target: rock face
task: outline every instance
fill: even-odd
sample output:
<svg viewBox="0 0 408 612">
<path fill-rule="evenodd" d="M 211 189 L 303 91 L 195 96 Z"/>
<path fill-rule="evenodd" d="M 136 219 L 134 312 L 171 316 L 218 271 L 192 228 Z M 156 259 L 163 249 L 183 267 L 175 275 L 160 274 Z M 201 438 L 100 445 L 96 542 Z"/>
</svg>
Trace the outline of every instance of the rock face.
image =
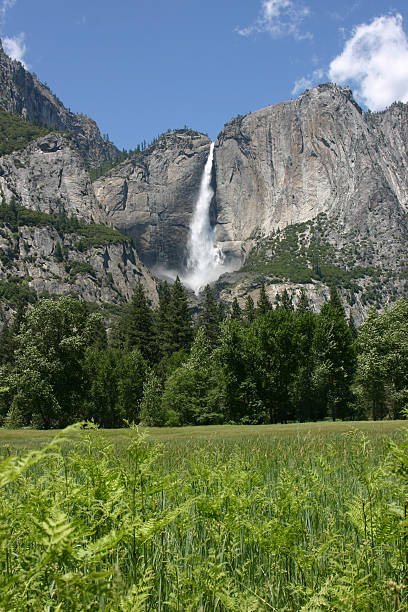
<svg viewBox="0 0 408 612">
<path fill-rule="evenodd" d="M 264 277 L 273 298 L 281 284 L 290 282 L 297 290 L 306 282 L 316 307 L 320 304 L 329 284 L 335 282 L 343 288 L 343 296 L 359 322 L 370 305 L 391 302 L 401 295 L 408 295 L 406 276 L 408 265 L 406 246 L 408 235 L 408 104 L 396 103 L 382 113 L 364 113 L 355 101 L 349 88 L 342 89 L 332 84 L 326 84 L 307 91 L 296 100 L 282 103 L 233 120 L 224 127 L 215 143 L 215 200 L 216 218 L 215 237 L 224 253 L 241 256 L 245 262 L 243 271 L 227 279 L 233 290 L 221 281 L 222 295 L 227 299 L 256 291 L 255 277 Z"/>
<path fill-rule="evenodd" d="M 80 235 L 70 233 L 63 236 L 53 227 L 23 227 L 14 232 L 4 226 L 0 231 L 0 281 L 6 282 L 11 279 L 25 281 L 38 295 L 46 292 L 53 295 L 75 293 L 88 302 L 119 304 L 130 300 L 137 282 L 141 282 L 152 303 L 156 305 L 158 300 L 156 284 L 149 272 L 140 261 L 129 243 L 125 242 L 89 248 L 83 251 L 78 251 L 78 243 Z M 58 242 L 64 253 L 64 261 L 57 257 L 56 247 Z"/>
<path fill-rule="evenodd" d="M 58 213 L 63 210 L 69 216 L 73 215 L 86 222 L 107 223 L 106 216 L 98 206 L 89 176 L 82 158 L 70 139 L 60 134 L 50 134 L 34 141 L 23 150 L 4 156 L 0 158 L 0 189 L 8 203 L 14 195 L 20 206 L 47 213 Z"/>
<path fill-rule="evenodd" d="M 46 216 L 34 216 L 30 225 L 25 226 L 20 222 L 13 232 L 9 223 L 0 223 L 0 281 L 4 282 L 28 279 L 28 286 L 38 294 L 45 292 L 52 294 L 76 293 L 87 301 L 118 303 L 130 300 L 137 282 L 141 281 L 151 302 L 156 305 L 158 297 L 155 280 L 140 260 L 129 239 L 103 226 L 109 224 L 108 219 L 97 203 L 90 178 L 83 159 L 72 140 L 60 134 L 51 133 L 32 142 L 24 150 L 0 157 L 0 195 L 3 203 L 43 213 Z M 91 235 L 82 233 L 80 223 L 77 229 L 64 230 L 56 225 L 54 216 L 62 213 L 68 218 L 75 217 L 79 222 L 91 224 Z"/>
<path fill-rule="evenodd" d="M 201 178 L 210 147 L 210 139 L 206 136 L 190 130 L 179 130 L 162 135 L 156 143 L 143 152 L 133 156 L 110 171 L 108 175 L 95 181 L 94 186 L 96 197 L 113 225 L 133 237 L 140 257 L 148 266 L 180 267 L 184 264 L 191 217 L 199 189 Z"/>
<path fill-rule="evenodd" d="M 315 218 L 320 212 L 337 219 L 344 233 L 358 226 L 363 233 L 366 228 L 378 233 L 386 231 L 388 238 L 405 235 L 405 215 L 408 203 L 407 157 L 408 135 L 406 105 L 396 104 L 380 115 L 364 114 L 353 99 L 349 88 L 343 89 L 328 83 L 307 91 L 295 101 L 285 102 L 236 119 L 226 125 L 218 137 L 215 148 L 217 228 L 216 233 L 217 239 L 225 244 L 225 248 L 239 253 L 249 239 L 258 236 L 269 236 L 273 230 Z"/>
<path fill-rule="evenodd" d="M 99 166 L 104 162 L 115 158 L 118 153 L 117 149 L 112 143 L 104 141 L 96 124 L 93 120 L 82 114 L 75 114 L 66 109 L 62 103 L 50 90 L 33 75 L 24 69 L 21 63 L 10 59 L 4 52 L 0 41 L 0 109 L 22 116 L 32 122 L 37 122 L 63 131 L 72 132 L 74 140 L 83 157 L 91 168 Z"/>
</svg>

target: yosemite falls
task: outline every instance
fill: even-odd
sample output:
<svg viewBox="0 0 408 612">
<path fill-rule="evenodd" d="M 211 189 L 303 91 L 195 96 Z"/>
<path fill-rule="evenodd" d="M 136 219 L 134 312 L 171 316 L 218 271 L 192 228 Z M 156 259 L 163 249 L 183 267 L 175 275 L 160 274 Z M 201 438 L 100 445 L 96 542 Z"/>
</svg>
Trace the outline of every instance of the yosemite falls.
<svg viewBox="0 0 408 612">
<path fill-rule="evenodd" d="M 198 294 L 206 284 L 216 280 L 227 268 L 224 263 L 224 256 L 214 243 L 214 232 L 210 222 L 210 207 L 214 192 L 211 185 L 214 150 L 214 143 L 211 143 L 209 155 L 202 176 L 199 194 L 195 207 L 189 233 L 187 269 L 181 280 Z"/>
</svg>

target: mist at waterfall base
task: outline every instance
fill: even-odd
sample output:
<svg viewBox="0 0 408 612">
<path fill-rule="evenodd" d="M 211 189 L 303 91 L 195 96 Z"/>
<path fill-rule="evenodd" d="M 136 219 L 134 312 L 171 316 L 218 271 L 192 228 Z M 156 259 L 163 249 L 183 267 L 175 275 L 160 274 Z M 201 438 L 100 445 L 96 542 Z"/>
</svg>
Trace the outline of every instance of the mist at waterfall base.
<svg viewBox="0 0 408 612">
<path fill-rule="evenodd" d="M 216 245 L 214 239 L 214 230 L 210 222 L 210 207 L 214 192 L 211 185 L 214 150 L 214 143 L 211 143 L 210 152 L 202 176 L 199 194 L 195 206 L 189 233 L 187 265 L 185 269 L 178 272 L 174 270 L 157 270 L 158 275 L 174 279 L 178 275 L 182 283 L 194 291 L 197 296 L 206 285 L 217 280 L 222 274 L 236 270 L 240 267 L 241 262 L 236 259 L 232 260 L 226 260 L 225 256 Z"/>
</svg>

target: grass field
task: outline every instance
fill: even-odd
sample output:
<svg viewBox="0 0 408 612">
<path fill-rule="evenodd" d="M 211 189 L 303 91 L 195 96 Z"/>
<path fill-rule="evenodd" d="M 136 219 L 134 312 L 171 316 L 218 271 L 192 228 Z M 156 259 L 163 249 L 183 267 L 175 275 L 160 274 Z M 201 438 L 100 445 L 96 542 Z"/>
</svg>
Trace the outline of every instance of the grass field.
<svg viewBox="0 0 408 612">
<path fill-rule="evenodd" d="M 79 431 L 62 432 L 60 441 L 51 442 L 56 432 L 0 430 L 0 449 L 6 460 L 0 468 L 0 610 L 103 610 L 188 611 L 192 612 L 278 610 L 282 612 L 314 611 L 381 612 L 408 610 L 408 445 L 404 422 L 383 422 L 294 424 L 273 426 L 221 426 L 139 430 Z"/>
<path fill-rule="evenodd" d="M 364 432 L 371 436 L 386 436 L 400 431 L 408 426 L 408 421 L 363 421 L 357 422 L 329 421 L 309 423 L 300 423 L 273 425 L 258 425 L 254 426 L 246 425 L 227 425 L 143 428 L 149 439 L 160 441 L 197 440 L 225 440 L 264 437 L 271 438 L 292 437 L 302 435 L 326 435 L 339 434 L 351 431 L 359 431 Z M 18 448 L 36 448 L 51 441 L 57 432 L 56 430 L 48 431 L 27 429 L 9 430 L 0 428 L 0 448 L 9 445 Z M 100 430 L 106 436 L 113 442 L 126 442 L 128 435 L 128 429 Z"/>
</svg>

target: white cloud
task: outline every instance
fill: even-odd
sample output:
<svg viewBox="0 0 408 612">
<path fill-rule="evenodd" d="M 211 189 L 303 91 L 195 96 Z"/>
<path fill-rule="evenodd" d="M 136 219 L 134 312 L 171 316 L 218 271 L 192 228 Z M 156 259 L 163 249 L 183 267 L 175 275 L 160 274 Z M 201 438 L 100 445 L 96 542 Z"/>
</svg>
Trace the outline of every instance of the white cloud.
<svg viewBox="0 0 408 612">
<path fill-rule="evenodd" d="M 3 41 L 3 47 L 6 54 L 13 59 L 21 62 L 26 69 L 27 66 L 23 58 L 26 51 L 26 46 L 24 40 L 25 36 L 23 32 L 18 35 L 13 37 L 4 37 L 2 43 Z"/>
<path fill-rule="evenodd" d="M 301 31 L 301 26 L 305 18 L 309 16 L 311 10 L 306 6 L 296 3 L 292 0 L 262 0 L 261 11 L 259 16 L 253 25 L 240 29 L 236 29 L 238 33 L 243 36 L 248 36 L 255 32 L 268 32 L 272 37 L 277 38 L 285 36 L 292 36 L 298 40 L 312 38 L 312 33 Z"/>
<path fill-rule="evenodd" d="M 292 90 L 292 95 L 296 95 L 312 87 L 322 81 L 325 72 L 321 69 L 315 69 L 312 74 L 305 77 L 301 77 L 295 81 L 294 86 Z"/>
<path fill-rule="evenodd" d="M 14 36 L 2 36 L 2 42 L 5 53 L 14 60 L 20 61 L 26 69 L 28 67 L 23 58 L 26 52 L 26 45 L 24 41 L 25 37 L 25 33 L 21 33 Z M 7 12 L 16 4 L 17 0 L 0 0 L 0 28 L 3 29 L 6 21 Z"/>
<path fill-rule="evenodd" d="M 15 5 L 17 0 L 2 0 L 0 6 L 0 25 L 4 25 L 6 17 L 6 15 L 9 9 L 10 9 Z"/>
<path fill-rule="evenodd" d="M 371 23 L 358 25 L 345 45 L 342 53 L 331 62 L 329 69 L 329 77 L 332 81 L 342 84 L 352 84 L 357 99 L 374 111 L 382 110 L 396 100 L 408 102 L 408 38 L 403 29 L 401 14 L 393 16 L 382 16 L 374 19 Z"/>
</svg>

